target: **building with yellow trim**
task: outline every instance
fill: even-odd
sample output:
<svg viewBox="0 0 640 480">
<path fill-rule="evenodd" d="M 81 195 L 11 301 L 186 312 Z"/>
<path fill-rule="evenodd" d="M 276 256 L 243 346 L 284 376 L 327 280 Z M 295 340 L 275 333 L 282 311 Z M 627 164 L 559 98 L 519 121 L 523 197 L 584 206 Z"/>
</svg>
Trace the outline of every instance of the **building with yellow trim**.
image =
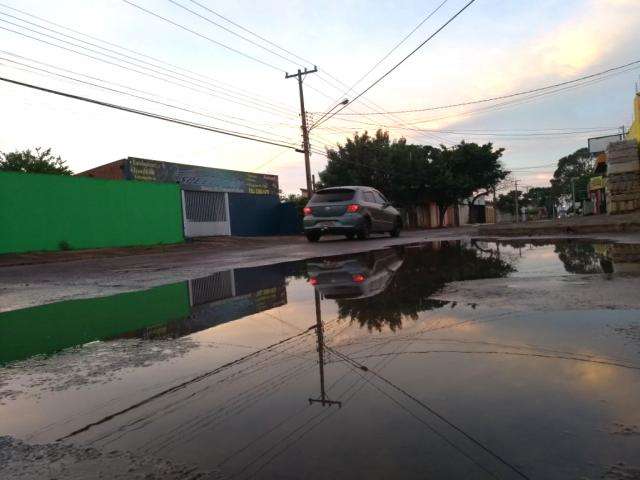
<svg viewBox="0 0 640 480">
<path fill-rule="evenodd" d="M 634 120 L 627 134 L 627 139 L 634 139 L 640 142 L 640 93 L 636 93 L 634 100 Z"/>
</svg>

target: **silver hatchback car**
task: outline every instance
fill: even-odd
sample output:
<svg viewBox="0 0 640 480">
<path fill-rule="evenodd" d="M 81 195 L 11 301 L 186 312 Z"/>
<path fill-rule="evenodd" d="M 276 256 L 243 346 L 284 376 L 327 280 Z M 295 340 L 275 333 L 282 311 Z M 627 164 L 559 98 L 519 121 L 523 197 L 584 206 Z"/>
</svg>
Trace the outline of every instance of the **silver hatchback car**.
<svg viewBox="0 0 640 480">
<path fill-rule="evenodd" d="M 323 234 L 345 235 L 349 239 L 356 237 L 363 239 L 368 238 L 370 233 L 380 233 L 387 232 L 396 238 L 400 233 L 402 226 L 401 215 L 386 199 L 381 193 L 371 187 L 357 186 L 345 186 L 321 189 L 317 191 L 304 208 L 303 228 L 307 239 L 312 242 L 317 242 Z"/>
</svg>

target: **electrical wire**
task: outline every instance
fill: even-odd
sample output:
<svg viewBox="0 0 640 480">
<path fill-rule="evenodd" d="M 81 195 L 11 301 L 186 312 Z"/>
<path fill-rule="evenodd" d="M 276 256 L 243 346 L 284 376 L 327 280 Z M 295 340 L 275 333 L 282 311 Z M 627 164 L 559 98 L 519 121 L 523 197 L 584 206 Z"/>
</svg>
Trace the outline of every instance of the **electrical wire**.
<svg viewBox="0 0 640 480">
<path fill-rule="evenodd" d="M 526 480 L 530 480 L 530 477 L 523 472 L 517 467 L 495 452 L 489 447 L 482 442 L 471 435 L 424 402 L 375 371 L 370 369 L 364 365 L 354 360 L 349 356 L 338 351 L 332 347 L 325 346 L 325 348 L 360 370 L 370 373 L 381 381 L 400 393 L 413 401 L 434 416 L 455 430 L 473 443 L 492 456 L 501 463 Z"/>
<path fill-rule="evenodd" d="M 425 23 L 434 15 L 446 4 L 448 0 L 444 0 L 433 10 L 394 46 L 380 59 L 364 74 L 343 93 L 343 96 L 354 90 L 355 87 L 359 84 L 372 72 L 391 55 L 402 45 Z M 375 112 L 379 115 L 385 112 Z"/>
<path fill-rule="evenodd" d="M 225 49 L 268 67 L 286 74 L 286 70 L 248 54 L 222 43 L 208 36 L 181 24 L 161 15 L 156 13 L 129 0 L 121 0 L 124 2 L 148 14 L 174 26 L 188 32 L 212 43 Z"/>
<path fill-rule="evenodd" d="M 156 74 L 162 75 L 199 87 L 211 87 L 207 89 L 219 90 L 229 97 L 267 106 L 272 109 L 288 113 L 289 114 L 293 112 L 287 107 L 283 107 L 268 101 L 246 95 L 246 99 L 231 90 L 187 74 L 143 60 L 121 52 L 73 36 L 3 12 L 0 12 L 0 15 L 4 15 L 34 26 L 40 29 L 89 45 L 125 58 L 133 61 L 133 62 L 121 59 L 87 47 L 55 37 L 9 21 L 0 19 L 1 21 L 22 29 L 83 49 L 130 65 L 150 71 Z"/>
<path fill-rule="evenodd" d="M 117 110 L 123 111 L 182 125 L 244 139 L 257 142 L 295 150 L 297 147 L 292 145 L 288 145 L 257 136 L 250 136 L 234 131 L 224 130 L 206 125 L 200 124 L 162 115 L 131 108 L 102 101 L 47 88 L 14 80 L 4 77 L 0 77 L 0 81 L 56 95 L 81 101 L 98 105 Z"/>
<path fill-rule="evenodd" d="M 341 111 L 350 106 L 361 98 L 365 94 L 382 81 L 419 50 L 443 30 L 477 0 L 469 0 L 467 3 L 426 39 L 413 50 L 386 72 L 362 91 L 346 105 L 339 109 L 322 122 L 325 122 L 336 115 Z"/>
<path fill-rule="evenodd" d="M 206 372 L 179 384 L 168 388 L 117 412 L 109 415 L 98 421 L 91 423 L 60 438 L 56 441 L 61 441 L 86 431 L 95 426 L 99 425 L 127 412 L 131 411 L 166 395 L 182 389 L 189 385 L 200 381 L 256 356 L 266 351 L 269 351 L 278 346 L 297 338 L 308 334 L 317 327 L 313 325 L 306 330 L 295 335 L 289 337 L 256 351 L 232 361 L 226 363 L 210 371 Z"/>
<path fill-rule="evenodd" d="M 241 39 L 288 62 L 292 61 L 290 59 L 274 51 L 269 48 L 242 35 L 212 20 L 208 17 L 197 12 L 180 3 L 175 0 L 166 0 L 176 6 L 221 29 Z"/>
<path fill-rule="evenodd" d="M 477 104 L 516 97 L 548 90 L 559 87 L 569 85 L 586 80 L 594 78 L 624 69 L 628 67 L 640 64 L 640 60 L 636 60 L 631 62 L 604 70 L 596 73 L 587 75 L 570 80 L 532 89 L 512 93 L 498 96 L 458 103 L 429 107 L 381 112 L 375 114 L 380 115 L 387 113 L 397 114 L 429 111 L 446 109 Z M 345 116 L 358 115 L 350 112 L 338 114 Z"/>
<path fill-rule="evenodd" d="M 236 86 L 204 74 L 167 62 L 163 60 L 129 48 L 68 27 L 33 14 L 10 6 L 0 2 L 0 6 L 21 14 L 41 21 L 54 26 L 74 33 L 122 50 L 167 66 L 202 78 L 220 85 L 215 85 L 216 88 L 237 94 L 241 94 L 259 101 L 266 103 L 272 102 L 272 99 L 263 98 L 255 93 L 236 87 Z M 289 106 L 280 103 L 279 106 L 289 109 Z M 24 19 L 19 20 L 24 21 Z"/>
<path fill-rule="evenodd" d="M 15 30 L 6 27 L 0 26 L 0 30 L 5 30 L 36 41 L 104 63 L 132 72 L 202 94 L 227 101 L 272 114 L 283 115 L 283 113 L 272 108 L 266 108 L 259 105 L 254 105 L 240 101 L 228 99 L 218 93 L 200 85 L 196 85 L 198 88 L 175 81 L 170 78 L 166 78 L 144 71 L 149 69 L 125 60 L 100 52 L 96 52 L 93 50 L 37 31 L 0 19 L 0 22 L 8 23 L 33 32 L 77 47 L 82 49 L 91 51 L 120 62 L 126 63 L 142 69 L 132 68 L 121 64 L 61 45 Z M 183 82 L 185 80 L 177 79 Z M 167 74 L 162 75 L 169 76 Z"/>
<path fill-rule="evenodd" d="M 0 56 L 0 60 L 2 60 L 24 66 L 37 71 L 43 72 L 49 75 L 58 77 L 93 87 L 109 91 L 110 92 L 128 96 L 148 102 L 185 112 L 209 118 L 226 123 L 263 133 L 273 135 L 273 132 L 252 127 L 248 125 L 230 120 L 227 120 L 218 116 L 192 109 L 184 106 L 176 105 L 120 90 L 102 85 L 61 74 L 19 62 L 6 58 Z M 288 142 L 292 142 L 292 139 L 278 135 L 274 135 Z M 75 72 L 70 72 L 77 75 L 82 75 Z M 141 92 L 153 95 L 148 92 Z"/>
</svg>

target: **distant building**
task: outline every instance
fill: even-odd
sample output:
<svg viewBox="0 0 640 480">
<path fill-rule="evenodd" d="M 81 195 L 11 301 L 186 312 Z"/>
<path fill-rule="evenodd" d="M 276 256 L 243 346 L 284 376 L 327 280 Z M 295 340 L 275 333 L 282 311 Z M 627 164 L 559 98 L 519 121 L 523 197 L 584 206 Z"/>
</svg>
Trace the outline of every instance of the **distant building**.
<svg viewBox="0 0 640 480">
<path fill-rule="evenodd" d="M 172 183 L 178 183 L 181 187 L 183 211 L 184 231 L 186 237 L 225 235 L 272 235 L 281 233 L 283 210 L 280 206 L 278 176 L 190 165 L 130 157 L 128 158 L 102 165 L 78 174 L 84 176 L 107 179 L 133 180 Z"/>
</svg>

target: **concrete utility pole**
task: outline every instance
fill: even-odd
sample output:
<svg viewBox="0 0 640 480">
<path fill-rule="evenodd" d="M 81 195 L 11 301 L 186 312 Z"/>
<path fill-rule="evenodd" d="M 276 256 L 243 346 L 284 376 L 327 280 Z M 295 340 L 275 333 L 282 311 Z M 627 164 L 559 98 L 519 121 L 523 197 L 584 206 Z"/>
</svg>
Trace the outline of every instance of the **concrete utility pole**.
<svg viewBox="0 0 640 480">
<path fill-rule="evenodd" d="M 307 70 L 307 67 L 302 72 L 299 68 L 296 74 L 285 74 L 285 79 L 293 78 L 296 77 L 298 81 L 301 113 L 301 125 L 303 141 L 303 148 L 302 153 L 304 153 L 305 161 L 306 180 L 307 192 L 307 197 L 311 197 L 313 190 L 310 168 L 310 149 L 306 113 L 304 102 L 303 83 L 303 77 L 304 75 L 317 72 L 317 67 L 314 66 L 314 70 Z"/>
<path fill-rule="evenodd" d="M 319 361 L 320 389 L 320 398 L 309 398 L 309 404 L 319 403 L 324 406 L 338 405 L 341 409 L 341 403 L 343 402 L 328 399 L 326 395 L 324 373 L 324 348 L 323 325 L 321 315 L 320 295 L 317 289 L 314 286 L 314 294 L 316 314 L 316 324 L 317 346 Z"/>
<path fill-rule="evenodd" d="M 518 223 L 519 221 L 519 216 L 518 191 L 518 182 L 519 181 L 515 180 L 515 222 Z"/>
<path fill-rule="evenodd" d="M 572 202 L 572 207 L 573 213 L 575 216 L 575 202 L 576 204 L 575 195 L 575 178 L 571 178 L 571 182 Z"/>
</svg>

